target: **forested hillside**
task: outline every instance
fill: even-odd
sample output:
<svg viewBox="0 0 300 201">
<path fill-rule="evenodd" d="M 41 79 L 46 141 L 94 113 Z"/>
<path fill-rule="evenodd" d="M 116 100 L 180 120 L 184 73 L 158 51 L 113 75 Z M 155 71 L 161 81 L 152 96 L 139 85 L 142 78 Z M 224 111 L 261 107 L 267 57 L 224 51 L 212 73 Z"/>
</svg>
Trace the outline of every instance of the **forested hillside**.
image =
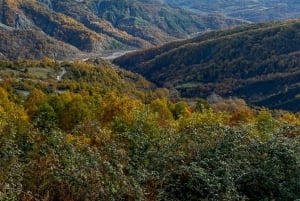
<svg viewBox="0 0 300 201">
<path fill-rule="evenodd" d="M 79 56 L 79 51 L 96 53 L 100 54 L 107 50 L 134 49 L 148 47 L 159 44 L 179 38 L 184 38 L 194 33 L 201 32 L 211 29 L 227 28 L 244 22 L 240 20 L 236 20 L 217 15 L 203 15 L 197 14 L 177 8 L 170 7 L 158 1 L 136 1 L 126 0 L 122 1 L 116 0 L 111 1 L 101 0 L 102 1 L 90 0 L 77 1 L 69 0 L 4 0 L 0 2 L 0 27 L 1 31 L 0 46 L 1 53 L 9 59 L 22 58 L 36 58 L 49 57 L 58 59 Z M 26 51 L 18 50 L 19 46 L 26 47 Z M 61 54 L 61 46 L 67 47 L 63 49 L 66 55 Z M 8 37 L 9 46 L 5 43 Z M 36 48 L 38 51 L 30 51 Z M 41 39 L 43 44 L 39 44 Z M 74 55 L 77 49 L 77 54 Z"/>
<path fill-rule="evenodd" d="M 80 51 L 76 48 L 72 46 L 62 42 L 54 39 L 39 31 L 35 30 L 8 30 L 10 29 L 1 30 L 0 26 L 0 58 L 2 59 L 6 58 L 13 59 L 25 58 L 30 59 L 41 59 L 47 57 L 61 59 L 72 59 L 80 54 Z"/>
<path fill-rule="evenodd" d="M 214 93 L 227 97 L 232 96 L 241 97 L 251 104 L 273 108 L 289 109 L 296 111 L 300 110 L 298 95 L 300 93 L 299 82 L 299 70 L 300 62 L 299 57 L 300 37 L 299 33 L 300 29 L 300 20 L 291 20 L 280 22 L 255 24 L 243 26 L 223 31 L 213 31 L 191 39 L 177 41 L 155 48 L 134 52 L 116 59 L 114 62 L 125 68 L 144 75 L 148 79 L 158 85 L 178 90 L 183 97 L 201 97 L 205 98 L 211 94 Z"/>
<path fill-rule="evenodd" d="M 284 111 L 273 111 L 262 108 L 251 108 L 242 99 L 223 99 L 219 97 L 210 103 L 202 99 L 176 100 L 167 99 L 169 92 L 165 89 L 158 89 L 138 75 L 117 68 L 103 60 L 95 59 L 86 62 L 61 62 L 45 59 L 41 61 L 24 60 L 0 62 L 0 179 L 0 200 L 45 200 L 50 201 L 147 200 L 151 201 L 162 200 L 293 200 L 299 199 L 300 156 L 299 131 L 300 119 L 299 115 Z"/>
</svg>

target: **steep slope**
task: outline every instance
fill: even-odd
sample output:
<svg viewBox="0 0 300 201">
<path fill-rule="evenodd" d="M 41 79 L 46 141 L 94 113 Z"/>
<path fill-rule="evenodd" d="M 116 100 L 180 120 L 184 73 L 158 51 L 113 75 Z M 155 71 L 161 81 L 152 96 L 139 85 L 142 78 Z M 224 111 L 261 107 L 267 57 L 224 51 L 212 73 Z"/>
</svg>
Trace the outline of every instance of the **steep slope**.
<svg viewBox="0 0 300 201">
<path fill-rule="evenodd" d="M 117 59 L 114 62 L 127 69 L 140 73 L 150 80 L 161 86 L 172 88 L 176 88 L 184 97 L 206 97 L 212 93 L 216 93 L 225 96 L 237 96 L 246 99 L 249 103 L 266 106 L 273 108 L 278 108 L 300 110 L 300 100 L 296 98 L 300 91 L 300 82 L 299 78 L 300 72 L 300 20 L 291 20 L 291 21 L 263 24 L 256 24 L 234 28 L 224 31 L 216 31 L 204 34 L 198 37 L 187 40 L 178 41 L 164 45 L 160 47 L 132 53 Z"/>
<path fill-rule="evenodd" d="M 191 0 L 164 0 L 168 5 L 183 7 L 198 13 L 221 13 L 227 16 L 246 20 L 254 22 L 270 21 L 286 19 L 300 17 L 300 2 L 296 0 L 285 0 L 281 1 L 275 0 L 262 0 L 258 1 L 254 0 L 233 0 L 229 1 L 215 0 L 203 0 L 199 1 Z"/>
<path fill-rule="evenodd" d="M 108 1 L 104 0 L 79 0 L 75 1 L 71 0 L 4 0 L 0 2 L 0 20 L 1 26 L 7 27 L 0 31 L 8 37 L 10 34 L 9 30 L 36 30 L 41 31 L 53 38 L 73 46 L 82 51 L 87 52 L 100 53 L 106 50 L 119 49 L 127 49 L 147 47 L 159 44 L 178 38 L 184 38 L 191 34 L 204 31 L 210 29 L 215 29 L 224 28 L 238 24 L 245 23 L 242 21 L 229 19 L 222 16 L 216 15 L 204 16 L 181 10 L 181 9 L 172 8 L 157 1 L 150 1 L 138 0 L 140 1 L 126 0 L 123 1 L 115 0 Z M 19 31 L 14 34 L 20 34 L 20 38 L 24 38 L 23 32 Z M 34 32 L 35 37 L 39 38 L 41 35 Z M 8 57 L 14 58 L 14 55 L 5 54 Z M 18 49 L 17 45 L 12 49 Z M 1 47 L 4 49 L 8 47 Z"/>
</svg>

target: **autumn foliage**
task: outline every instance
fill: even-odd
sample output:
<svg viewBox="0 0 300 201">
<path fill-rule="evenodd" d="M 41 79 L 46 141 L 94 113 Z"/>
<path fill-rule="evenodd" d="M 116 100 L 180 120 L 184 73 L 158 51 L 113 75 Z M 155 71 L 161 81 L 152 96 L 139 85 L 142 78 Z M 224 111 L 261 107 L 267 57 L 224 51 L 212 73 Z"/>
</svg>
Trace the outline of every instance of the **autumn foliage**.
<svg viewBox="0 0 300 201">
<path fill-rule="evenodd" d="M 68 68 L 87 73 L 78 84 L 71 79 L 62 81 L 67 90 L 59 93 L 28 82 L 26 86 L 31 89 L 28 96 L 21 95 L 15 90 L 16 82 L 11 78 L 0 82 L 0 200 L 20 200 L 24 201 L 35 200 L 56 201 L 99 200 L 294 200 L 300 197 L 299 182 L 300 172 L 299 115 L 285 111 L 274 111 L 263 108 L 251 108 L 241 99 L 222 99 L 214 103 L 209 103 L 203 100 L 170 100 L 167 96 L 162 97 L 149 89 L 145 90 L 119 89 L 111 84 L 112 90 L 102 90 L 100 85 L 84 78 L 90 78 L 92 70 L 95 80 L 99 78 L 100 69 L 78 67 Z M 74 89 L 69 85 L 78 85 Z M 130 83 L 122 83 L 132 87 Z M 118 79 L 118 74 L 113 75 Z"/>
</svg>

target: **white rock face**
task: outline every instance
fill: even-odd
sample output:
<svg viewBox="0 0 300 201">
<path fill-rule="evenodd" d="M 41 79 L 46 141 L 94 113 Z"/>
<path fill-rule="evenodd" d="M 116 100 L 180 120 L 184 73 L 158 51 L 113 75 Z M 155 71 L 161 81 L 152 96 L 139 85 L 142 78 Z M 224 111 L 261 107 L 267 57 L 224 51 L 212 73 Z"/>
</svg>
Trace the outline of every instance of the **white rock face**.
<svg viewBox="0 0 300 201">
<path fill-rule="evenodd" d="M 31 21 L 26 18 L 26 17 L 19 14 L 16 14 L 16 21 L 15 28 L 18 29 L 32 29 L 34 26 Z"/>
</svg>

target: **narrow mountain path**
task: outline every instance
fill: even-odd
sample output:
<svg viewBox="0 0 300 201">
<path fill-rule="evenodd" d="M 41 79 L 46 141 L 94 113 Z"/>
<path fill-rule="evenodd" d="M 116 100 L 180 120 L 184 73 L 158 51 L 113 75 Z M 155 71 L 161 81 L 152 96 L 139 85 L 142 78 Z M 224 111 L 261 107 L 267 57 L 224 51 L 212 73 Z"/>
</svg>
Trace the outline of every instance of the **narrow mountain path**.
<svg viewBox="0 0 300 201">
<path fill-rule="evenodd" d="M 60 81 L 62 80 L 62 78 L 67 72 L 65 68 L 61 68 L 62 70 L 61 74 L 57 76 L 57 80 Z"/>
</svg>

